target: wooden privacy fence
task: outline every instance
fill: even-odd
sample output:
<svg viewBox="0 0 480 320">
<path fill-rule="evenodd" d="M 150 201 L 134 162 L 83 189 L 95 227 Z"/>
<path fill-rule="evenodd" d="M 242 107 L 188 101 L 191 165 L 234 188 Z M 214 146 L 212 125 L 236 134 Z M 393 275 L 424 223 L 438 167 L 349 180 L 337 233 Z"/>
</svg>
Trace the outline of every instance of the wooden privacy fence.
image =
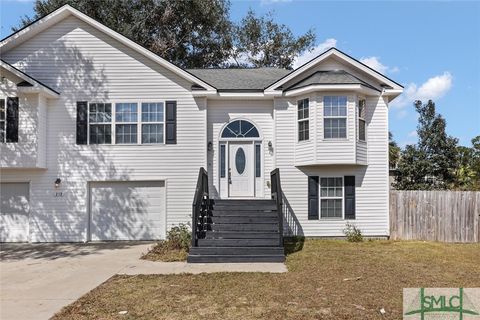
<svg viewBox="0 0 480 320">
<path fill-rule="evenodd" d="M 424 240 L 450 242 L 480 242 L 480 192 L 466 191 L 400 191 L 392 190 L 390 193 L 390 233 L 391 239 L 414 240 Z"/>
</svg>

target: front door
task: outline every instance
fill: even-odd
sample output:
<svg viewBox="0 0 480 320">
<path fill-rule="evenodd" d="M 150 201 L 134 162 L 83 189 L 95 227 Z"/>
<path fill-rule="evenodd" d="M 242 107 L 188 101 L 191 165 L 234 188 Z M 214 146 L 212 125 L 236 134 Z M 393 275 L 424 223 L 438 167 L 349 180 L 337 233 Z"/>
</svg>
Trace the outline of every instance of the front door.
<svg viewBox="0 0 480 320">
<path fill-rule="evenodd" d="M 231 142 L 229 145 L 229 167 L 228 171 L 229 175 L 229 197 L 254 197 L 254 163 L 253 142 Z"/>
</svg>

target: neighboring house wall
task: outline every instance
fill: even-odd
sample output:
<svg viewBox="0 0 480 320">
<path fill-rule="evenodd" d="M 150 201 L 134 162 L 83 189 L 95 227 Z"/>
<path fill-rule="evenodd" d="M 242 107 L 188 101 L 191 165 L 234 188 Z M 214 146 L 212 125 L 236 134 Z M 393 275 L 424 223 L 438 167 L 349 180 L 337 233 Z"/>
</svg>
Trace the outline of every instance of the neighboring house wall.
<svg viewBox="0 0 480 320">
<path fill-rule="evenodd" d="M 301 234 L 308 236 L 337 236 L 342 235 L 340 231 L 345 227 L 346 220 L 340 219 L 331 219 L 308 220 L 308 189 L 307 176 L 336 177 L 355 175 L 356 179 L 356 219 L 351 221 L 359 227 L 365 235 L 374 236 L 387 236 L 389 232 L 388 207 L 388 112 L 387 105 L 383 98 L 375 97 L 367 97 L 367 126 L 368 166 L 360 165 L 315 165 L 295 167 L 296 155 L 295 147 L 298 143 L 297 131 L 297 106 L 293 99 L 275 99 L 274 115 L 275 121 L 275 135 L 276 165 L 280 170 L 283 191 L 287 201 L 287 205 L 294 214 L 294 218 L 289 219 L 290 228 Z M 331 147 L 317 153 L 317 161 L 321 161 L 324 154 L 334 160 L 335 143 L 331 142 Z M 355 132 L 356 119 L 353 114 L 355 109 L 350 103 L 349 97 L 349 115 L 348 124 L 350 132 Z M 350 152 L 339 153 L 340 157 L 336 158 L 341 160 L 343 155 L 349 159 L 354 156 L 355 150 L 351 140 Z M 311 130 L 317 130 L 316 140 L 323 135 L 323 130 L 317 120 L 316 126 L 311 125 Z M 319 114 L 322 105 L 317 103 L 310 106 L 315 109 L 311 114 Z M 356 139 L 354 134 L 348 133 L 349 140 Z"/>
<path fill-rule="evenodd" d="M 166 181 L 166 195 L 167 229 L 174 224 L 190 222 L 191 206 L 199 167 L 206 166 L 207 143 L 206 132 L 206 102 L 204 98 L 193 98 L 190 92 L 191 83 L 169 71 L 76 18 L 71 16 L 7 52 L 2 52 L 2 58 L 61 93 L 59 100 L 48 100 L 48 106 L 37 111 L 37 120 L 28 123 L 33 126 L 39 121 L 46 124 L 45 129 L 39 130 L 39 137 L 46 137 L 46 171 L 22 170 L 1 170 L 1 180 L 31 181 L 30 187 L 31 241 L 87 241 L 88 217 L 88 182 L 111 180 L 155 180 Z M 92 102 L 152 102 L 170 100 L 177 100 L 177 145 L 75 145 L 76 100 Z M 54 188 L 54 182 L 58 178 L 63 179 L 59 190 Z M 27 109 L 20 109 L 22 117 L 32 117 Z M 29 128 L 26 123 L 20 123 L 22 127 Z M 35 136 L 27 138 L 35 141 Z M 117 199 L 120 203 L 126 199 Z"/>
</svg>

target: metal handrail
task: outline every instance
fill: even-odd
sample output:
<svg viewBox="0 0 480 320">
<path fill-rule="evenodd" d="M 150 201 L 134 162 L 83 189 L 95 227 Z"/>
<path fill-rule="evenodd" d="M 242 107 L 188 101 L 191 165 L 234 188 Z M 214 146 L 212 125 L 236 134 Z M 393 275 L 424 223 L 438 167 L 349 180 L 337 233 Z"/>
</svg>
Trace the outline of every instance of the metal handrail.
<svg viewBox="0 0 480 320">
<path fill-rule="evenodd" d="M 279 241 L 280 241 L 279 245 L 283 247 L 283 194 L 281 186 L 280 177 L 280 172 L 278 168 L 274 169 L 276 170 L 271 171 L 270 175 L 271 179 L 271 198 L 276 201 L 278 218 L 279 218 Z"/>
<path fill-rule="evenodd" d="M 208 212 L 210 204 L 209 196 L 208 183 L 208 173 L 202 166 L 199 171 L 196 188 L 193 201 L 192 208 L 192 247 L 198 246 L 198 239 L 204 238 L 207 230 L 207 226 Z"/>
</svg>

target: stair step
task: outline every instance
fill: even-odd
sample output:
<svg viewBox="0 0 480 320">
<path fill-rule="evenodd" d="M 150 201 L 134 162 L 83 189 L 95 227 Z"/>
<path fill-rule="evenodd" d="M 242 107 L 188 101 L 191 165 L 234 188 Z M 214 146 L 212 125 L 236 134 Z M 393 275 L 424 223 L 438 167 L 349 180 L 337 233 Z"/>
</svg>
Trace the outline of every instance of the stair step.
<svg viewBox="0 0 480 320">
<path fill-rule="evenodd" d="M 243 211 L 223 210 L 218 210 L 216 209 L 211 211 L 212 216 L 238 216 L 269 217 L 278 218 L 278 215 L 276 211 Z"/>
<path fill-rule="evenodd" d="M 255 217 L 249 216 L 213 216 L 209 218 L 215 225 L 215 223 L 219 223 L 226 224 L 224 223 L 239 224 L 262 224 L 262 223 L 266 224 L 277 223 L 278 221 L 278 217 L 265 217 L 259 216 Z"/>
<path fill-rule="evenodd" d="M 216 223 L 210 226 L 211 230 L 218 231 L 236 231 L 240 232 L 259 231 L 279 231 L 278 221 L 274 223 L 254 224 L 246 224 L 224 223 Z"/>
<path fill-rule="evenodd" d="M 275 247 L 194 247 L 190 248 L 190 255 L 252 255 L 284 255 L 284 247 Z"/>
<path fill-rule="evenodd" d="M 263 232 L 265 231 L 257 232 L 235 232 L 233 231 L 223 232 L 207 231 L 206 236 L 207 239 L 279 239 L 279 235 L 278 231 L 276 232 Z"/>
<path fill-rule="evenodd" d="M 276 204 L 272 203 L 273 204 L 268 203 L 264 204 L 252 204 L 250 201 L 249 203 L 241 204 L 216 204 L 213 206 L 214 210 L 236 211 L 273 211 L 277 210 L 277 208 Z"/>
<path fill-rule="evenodd" d="M 254 246 L 279 246 L 279 239 L 198 239 L 198 247 L 223 247 Z"/>
<path fill-rule="evenodd" d="M 284 262 L 286 257 L 282 254 L 283 255 L 189 255 L 186 262 L 193 263 L 237 263 L 260 262 Z"/>
<path fill-rule="evenodd" d="M 253 204 L 257 205 L 270 204 L 275 204 L 275 200 L 265 199 L 217 199 L 212 202 L 216 205 L 238 205 Z"/>
</svg>

